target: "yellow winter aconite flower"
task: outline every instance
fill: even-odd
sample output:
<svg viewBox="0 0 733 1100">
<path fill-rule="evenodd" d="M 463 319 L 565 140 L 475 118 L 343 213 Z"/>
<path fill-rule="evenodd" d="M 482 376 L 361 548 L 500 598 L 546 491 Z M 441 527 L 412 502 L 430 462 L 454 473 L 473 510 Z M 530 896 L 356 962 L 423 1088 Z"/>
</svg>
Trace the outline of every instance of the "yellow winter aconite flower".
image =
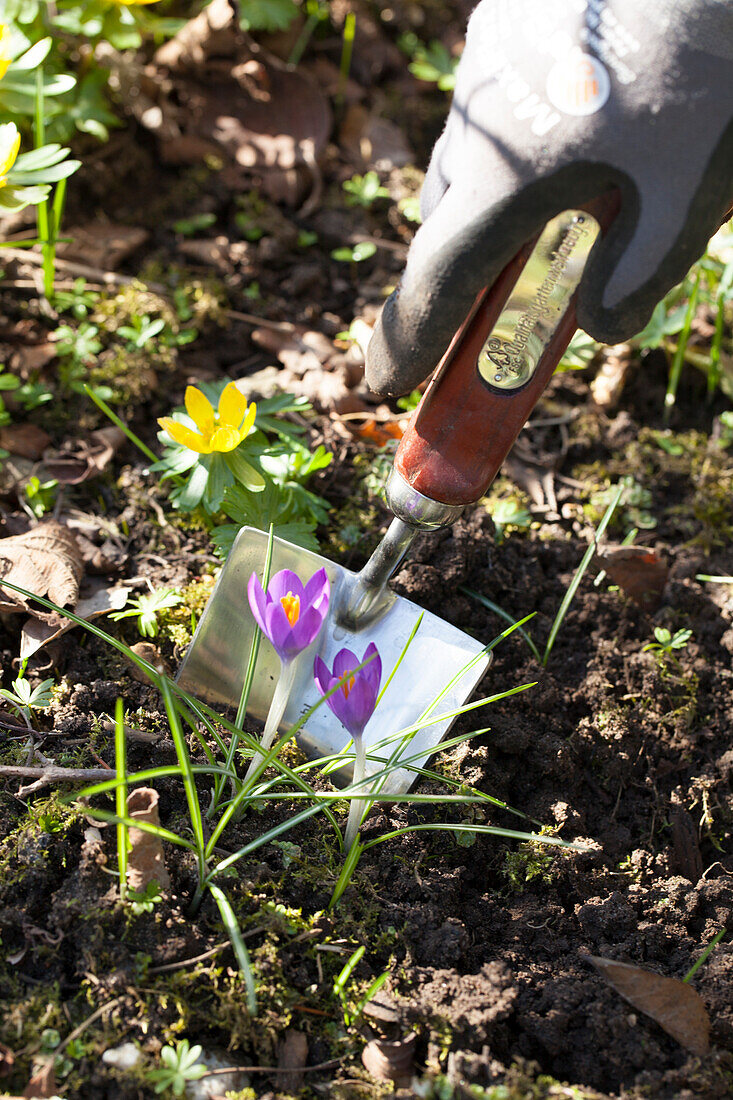
<svg viewBox="0 0 733 1100">
<path fill-rule="evenodd" d="M 20 134 L 14 123 L 0 124 L 0 188 L 7 183 L 7 176 L 17 157 L 20 146 Z"/>
<path fill-rule="evenodd" d="M 0 23 L 0 79 L 4 76 L 8 68 L 12 58 L 9 56 L 10 38 L 7 26 Z"/>
<path fill-rule="evenodd" d="M 231 382 L 223 389 L 216 412 L 204 393 L 195 386 L 188 386 L 185 395 L 186 411 L 198 428 L 198 433 L 169 417 L 159 418 L 158 423 L 176 442 L 200 454 L 210 454 L 214 452 L 231 452 L 242 442 L 253 428 L 256 412 L 256 403 L 247 404 L 246 398 L 238 389 L 235 383 Z"/>
</svg>

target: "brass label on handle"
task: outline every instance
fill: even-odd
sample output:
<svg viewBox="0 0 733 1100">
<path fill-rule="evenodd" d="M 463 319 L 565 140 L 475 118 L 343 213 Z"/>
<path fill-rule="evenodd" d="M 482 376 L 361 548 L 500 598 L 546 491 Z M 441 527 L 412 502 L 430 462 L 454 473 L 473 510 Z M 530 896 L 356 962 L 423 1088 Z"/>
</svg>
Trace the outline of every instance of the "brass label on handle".
<svg viewBox="0 0 733 1100">
<path fill-rule="evenodd" d="M 568 210 L 549 221 L 542 232 L 491 333 L 482 347 L 477 363 L 479 374 L 490 387 L 504 391 L 512 391 L 520 388 L 530 380 L 555 330 L 581 280 L 587 259 L 600 230 L 599 224 L 593 216 L 581 210 Z"/>
</svg>

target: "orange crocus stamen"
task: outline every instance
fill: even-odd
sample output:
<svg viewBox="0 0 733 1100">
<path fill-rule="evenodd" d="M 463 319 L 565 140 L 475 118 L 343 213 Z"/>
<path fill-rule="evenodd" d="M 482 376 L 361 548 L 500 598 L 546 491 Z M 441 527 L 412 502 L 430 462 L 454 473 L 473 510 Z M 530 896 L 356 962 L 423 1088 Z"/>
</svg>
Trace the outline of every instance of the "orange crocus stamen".
<svg viewBox="0 0 733 1100">
<path fill-rule="evenodd" d="M 293 592 L 288 592 L 286 596 L 282 597 L 280 601 L 290 625 L 293 626 L 297 623 L 300 613 L 300 597 L 291 593 Z"/>
<path fill-rule="evenodd" d="M 343 675 L 350 677 L 344 683 L 342 688 L 345 698 L 348 698 L 350 692 L 353 688 L 355 683 L 355 675 L 349 670 Z"/>
</svg>

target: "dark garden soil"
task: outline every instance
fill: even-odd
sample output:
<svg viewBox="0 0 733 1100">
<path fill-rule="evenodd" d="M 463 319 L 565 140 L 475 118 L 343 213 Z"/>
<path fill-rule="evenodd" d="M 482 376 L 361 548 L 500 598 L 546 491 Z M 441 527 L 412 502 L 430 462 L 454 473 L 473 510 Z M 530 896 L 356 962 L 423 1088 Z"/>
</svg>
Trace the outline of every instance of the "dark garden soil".
<svg viewBox="0 0 733 1100">
<path fill-rule="evenodd" d="M 162 1045 L 183 1037 L 203 1046 L 208 1063 L 256 1068 L 225 1084 L 240 1097 L 389 1095 L 391 1086 L 366 1072 L 360 1055 L 371 1038 L 397 1042 L 422 1095 L 518 1100 L 549 1097 L 722 1099 L 733 1095 L 733 949 L 724 937 L 692 980 L 711 1017 L 711 1049 L 703 1056 L 691 1053 L 605 983 L 586 958 L 600 955 L 681 980 L 730 917 L 733 899 L 732 725 L 733 586 L 700 582 L 697 574 L 733 575 L 733 456 L 714 433 L 726 399 L 705 403 L 704 378 L 685 372 L 671 431 L 661 422 L 667 358 L 654 351 L 635 358 L 619 408 L 599 410 L 589 388 L 596 368 L 556 376 L 494 492 L 530 510 L 532 523 L 498 530 L 482 504 L 439 535 L 421 537 L 393 583 L 397 591 L 488 643 L 507 623 L 465 590 L 488 597 L 514 620 L 536 612 L 526 628 L 542 652 L 558 608 L 608 502 L 603 492 L 625 475 L 634 481 L 607 534 L 611 544 L 641 525 L 636 544 L 656 549 L 670 565 L 660 606 L 649 612 L 590 566 L 543 668 L 518 632 L 501 643 L 479 691 L 488 695 L 534 681 L 530 689 L 458 720 L 467 741 L 437 760 L 436 768 L 528 815 L 404 805 L 373 811 L 363 830 L 367 840 L 408 824 L 448 821 L 544 831 L 582 845 L 582 852 L 453 831 L 410 833 L 367 850 L 337 908 L 327 908 L 343 860 L 332 835 L 314 818 L 241 862 L 225 883 L 255 966 L 260 1012 L 251 1019 L 233 953 L 210 897 L 193 917 L 187 911 L 196 885 L 194 861 L 180 848 L 166 847 L 171 894 L 137 916 L 118 902 L 114 832 L 61 800 L 73 787 L 47 788 L 18 797 L 19 779 L 3 777 L 0 792 L 0 1087 L 17 1094 L 55 1049 L 56 1092 L 65 1097 L 124 1100 L 155 1095 L 143 1067 L 154 1065 Z M 213 305 L 318 330 L 332 340 L 358 315 L 371 317 L 402 266 L 410 226 L 342 207 L 340 182 L 355 170 L 335 146 L 326 153 L 324 201 L 305 218 L 268 204 L 271 226 L 243 249 L 235 228 L 236 194 L 215 170 L 161 168 L 150 136 L 132 126 L 117 136 L 113 161 L 90 158 L 70 199 L 69 221 L 99 216 L 148 230 L 148 243 L 122 269 L 172 294 L 174 279 L 194 281 L 206 300 L 198 339 L 161 364 L 119 406 L 134 430 L 156 448 L 155 419 L 180 402 L 186 382 L 249 376 L 278 362 L 242 319 L 215 324 Z M 128 747 L 130 771 L 176 761 L 161 699 L 118 654 L 78 628 L 31 659 L 31 679 L 53 676 L 63 687 L 37 724 L 36 751 L 61 766 L 96 768 L 115 765 L 110 717 L 121 694 L 133 733 Z M 105 575 L 143 592 L 146 580 L 193 594 L 198 579 L 219 567 L 203 523 L 176 513 L 140 455 L 126 443 L 101 476 L 65 490 L 58 519 L 81 518 L 92 544 L 119 555 Z M 317 531 L 324 553 L 358 569 L 389 520 L 377 491 L 392 452 L 357 434 L 319 384 L 307 423 L 309 445 L 326 444 L 335 461 L 308 484 L 331 504 L 331 522 Z M 379 92 L 393 107 L 423 163 L 446 101 L 398 78 Z M 7 290 L 0 301 L 6 356 L 27 354 L 60 322 L 44 316 L 31 290 Z M 84 397 L 68 392 L 30 417 L 59 445 L 104 424 Z M 176 220 L 201 211 L 215 214 L 221 263 L 194 262 L 171 227 Z M 364 392 L 359 357 L 340 344 L 322 368 L 383 426 L 383 409 Z M 346 991 L 352 1009 L 374 978 L 389 970 L 389 979 L 362 1016 L 348 1027 L 332 984 L 346 961 L 361 944 L 367 948 Z M 224 850 L 235 851 L 293 812 L 280 804 L 246 816 L 225 834 Z M 355 271 L 329 258 L 347 235 L 361 233 L 393 243 Z M 162 824 L 186 835 L 186 804 L 177 778 L 157 781 Z M 10 708 L 0 710 L 2 763 L 24 765 L 28 742 Z M 0 617 L 3 687 L 17 671 L 21 615 Z M 690 643 L 666 661 L 645 650 L 655 627 L 692 630 Z M 0 536 L 19 534 L 32 524 L 6 485 L 0 499 Z M 173 671 L 182 656 L 186 622 L 154 639 L 157 656 Z M 101 1055 L 132 1040 L 144 1055 L 133 1072 L 114 1068 Z M 556 498 L 542 506 L 526 492 L 548 475 Z M 130 621 L 105 626 L 130 644 L 140 640 Z M 293 241 L 303 228 L 320 235 L 305 257 Z M 287 1054 L 299 1035 L 305 1049 L 300 1060 Z M 413 675 L 439 677 L 439 670 L 420 668 Z"/>
</svg>

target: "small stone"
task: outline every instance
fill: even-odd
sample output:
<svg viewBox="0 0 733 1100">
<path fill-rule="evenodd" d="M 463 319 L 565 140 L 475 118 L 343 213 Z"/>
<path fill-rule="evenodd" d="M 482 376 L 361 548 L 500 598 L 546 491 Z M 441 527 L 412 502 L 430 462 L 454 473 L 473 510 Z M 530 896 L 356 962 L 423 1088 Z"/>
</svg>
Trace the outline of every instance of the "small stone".
<svg viewBox="0 0 733 1100">
<path fill-rule="evenodd" d="M 128 1070 L 133 1068 L 138 1062 L 140 1058 L 140 1052 L 133 1042 L 127 1042 L 117 1047 L 103 1051 L 102 1060 L 105 1064 L 121 1070 Z"/>
</svg>

